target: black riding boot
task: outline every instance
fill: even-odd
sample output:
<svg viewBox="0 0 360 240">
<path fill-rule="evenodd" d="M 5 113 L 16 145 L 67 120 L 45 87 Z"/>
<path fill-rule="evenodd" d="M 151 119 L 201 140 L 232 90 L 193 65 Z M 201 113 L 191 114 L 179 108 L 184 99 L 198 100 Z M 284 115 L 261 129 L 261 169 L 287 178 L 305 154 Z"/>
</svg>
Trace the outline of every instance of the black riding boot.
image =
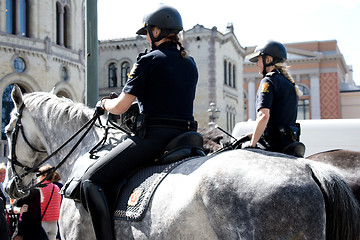
<svg viewBox="0 0 360 240">
<path fill-rule="evenodd" d="M 92 183 L 91 181 L 86 180 L 82 183 L 85 200 L 81 202 L 85 203 L 84 207 L 87 209 L 91 216 L 92 221 L 96 236 L 96 239 L 101 240 L 115 240 L 113 233 L 112 219 L 110 215 L 108 204 L 106 197 L 101 187 Z"/>
</svg>

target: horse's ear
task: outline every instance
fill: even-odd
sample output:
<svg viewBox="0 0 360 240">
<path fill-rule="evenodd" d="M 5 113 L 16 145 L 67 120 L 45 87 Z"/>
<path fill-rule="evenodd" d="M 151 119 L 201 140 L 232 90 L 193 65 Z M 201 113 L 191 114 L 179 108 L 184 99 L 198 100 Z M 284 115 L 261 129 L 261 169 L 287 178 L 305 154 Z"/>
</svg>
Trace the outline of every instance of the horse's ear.
<svg viewBox="0 0 360 240">
<path fill-rule="evenodd" d="M 15 84 L 12 91 L 11 96 L 12 99 L 16 107 L 17 108 L 19 109 L 23 103 L 23 98 L 21 90 L 19 86 Z"/>
<path fill-rule="evenodd" d="M 53 87 L 51 91 L 48 93 L 52 94 L 55 94 L 55 87 Z"/>
</svg>

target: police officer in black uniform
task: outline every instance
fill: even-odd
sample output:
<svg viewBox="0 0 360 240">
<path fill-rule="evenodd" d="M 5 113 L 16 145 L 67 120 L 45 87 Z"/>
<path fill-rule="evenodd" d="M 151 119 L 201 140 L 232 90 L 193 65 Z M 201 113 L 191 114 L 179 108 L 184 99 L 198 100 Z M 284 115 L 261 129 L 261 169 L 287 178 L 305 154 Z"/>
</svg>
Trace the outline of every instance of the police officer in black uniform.
<svg viewBox="0 0 360 240">
<path fill-rule="evenodd" d="M 104 189 L 107 194 L 107 187 L 112 186 L 140 167 L 150 164 L 155 159 L 160 157 L 167 144 L 175 137 L 185 132 L 197 130 L 197 124 L 193 116 L 193 105 L 198 77 L 198 72 L 194 59 L 188 55 L 180 42 L 177 34 L 183 29 L 182 20 L 178 11 L 170 6 L 162 5 L 144 17 L 144 25 L 136 34 L 145 35 L 151 44 L 152 50 L 148 53 L 140 54 L 130 73 L 128 80 L 121 93 L 116 99 L 102 99 L 101 108 L 113 114 L 123 114 L 131 105 L 137 99 L 141 115 L 137 118 L 135 136 L 131 136 L 106 155 L 98 160 L 85 174 L 82 179 L 82 186 L 84 199 L 83 203 L 91 215 L 97 239 L 114 239 L 112 225 L 112 221 Z M 99 106 L 96 111 L 102 112 Z"/>
<path fill-rule="evenodd" d="M 243 144 L 242 148 L 249 147 L 259 147 L 270 151 L 283 152 L 290 144 L 298 141 L 300 132 L 299 126 L 296 122 L 298 103 L 298 98 L 302 93 L 295 84 L 284 63 L 287 58 L 287 52 L 285 46 L 279 42 L 273 41 L 268 41 L 265 45 L 257 47 L 254 52 L 249 57 L 250 62 L 256 62 L 260 73 L 263 75 L 257 94 L 256 107 L 258 113 L 256 121 L 256 125 L 254 131 L 249 136 L 251 140 Z M 301 142 L 297 151 L 294 155 L 304 155 Z"/>
</svg>

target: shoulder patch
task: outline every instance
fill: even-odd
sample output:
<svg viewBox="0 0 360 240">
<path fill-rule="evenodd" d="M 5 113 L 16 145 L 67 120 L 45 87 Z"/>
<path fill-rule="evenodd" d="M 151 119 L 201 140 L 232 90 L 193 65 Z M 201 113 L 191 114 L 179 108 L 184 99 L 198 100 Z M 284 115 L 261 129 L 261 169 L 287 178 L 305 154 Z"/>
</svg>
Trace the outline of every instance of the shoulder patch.
<svg viewBox="0 0 360 240">
<path fill-rule="evenodd" d="M 261 92 L 269 92 L 269 86 L 271 86 L 267 83 L 263 83 L 261 90 Z"/>
<path fill-rule="evenodd" d="M 132 68 L 128 76 L 129 76 L 129 77 L 131 80 L 134 76 L 136 70 L 138 66 L 138 65 L 139 64 L 135 63 Z"/>
</svg>

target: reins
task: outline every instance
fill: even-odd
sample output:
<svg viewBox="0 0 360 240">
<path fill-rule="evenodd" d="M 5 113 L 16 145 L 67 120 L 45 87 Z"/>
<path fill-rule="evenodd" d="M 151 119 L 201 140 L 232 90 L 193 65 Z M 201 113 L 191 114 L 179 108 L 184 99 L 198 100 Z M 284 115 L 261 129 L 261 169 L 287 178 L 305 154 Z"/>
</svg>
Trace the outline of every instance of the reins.
<svg viewBox="0 0 360 240">
<path fill-rule="evenodd" d="M 21 122 L 22 113 L 25 105 L 22 104 L 17 114 L 17 121 L 14 129 L 12 135 L 11 160 L 10 158 L 11 163 L 11 167 L 15 175 L 15 180 L 17 184 L 23 188 L 22 191 L 27 191 L 35 188 L 42 185 L 43 182 L 50 178 L 52 174 L 48 174 L 43 180 L 30 187 L 25 188 L 21 183 L 21 179 L 31 173 L 38 172 L 39 167 L 45 163 L 62 149 L 78 135 L 87 127 L 87 128 L 83 134 L 74 145 L 70 150 L 67 155 L 62 159 L 58 165 L 43 172 L 38 175 L 43 175 L 47 173 L 53 173 L 59 168 L 63 165 L 68 158 L 74 151 L 88 133 L 98 118 L 101 125 L 100 118 L 96 110 L 93 117 L 88 121 L 74 134 L 65 142 L 58 148 L 52 153 L 40 162 L 32 167 L 29 167 L 24 165 L 18 161 L 16 155 L 15 151 L 15 147 L 18 135 L 19 129 L 21 131 L 24 141 L 28 144 L 30 148 L 37 152 L 45 152 L 47 151 L 38 150 L 31 145 L 25 136 Z M 15 169 L 15 164 L 23 168 L 25 172 L 19 176 Z"/>
</svg>

